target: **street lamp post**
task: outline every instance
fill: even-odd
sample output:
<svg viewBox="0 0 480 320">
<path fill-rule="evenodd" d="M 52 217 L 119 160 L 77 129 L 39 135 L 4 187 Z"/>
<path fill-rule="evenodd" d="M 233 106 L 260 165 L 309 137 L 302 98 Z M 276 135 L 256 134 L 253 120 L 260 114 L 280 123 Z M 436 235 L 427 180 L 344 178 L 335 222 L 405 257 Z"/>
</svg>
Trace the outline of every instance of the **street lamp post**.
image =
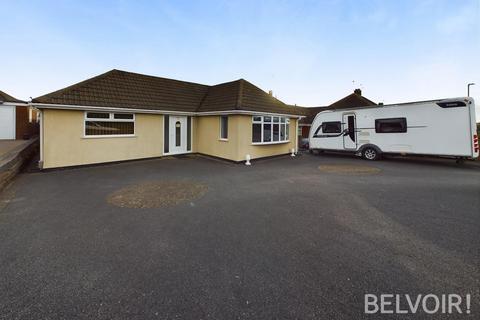
<svg viewBox="0 0 480 320">
<path fill-rule="evenodd" d="M 475 83 L 468 83 L 467 86 L 467 97 L 470 97 L 470 86 L 475 85 Z"/>
</svg>

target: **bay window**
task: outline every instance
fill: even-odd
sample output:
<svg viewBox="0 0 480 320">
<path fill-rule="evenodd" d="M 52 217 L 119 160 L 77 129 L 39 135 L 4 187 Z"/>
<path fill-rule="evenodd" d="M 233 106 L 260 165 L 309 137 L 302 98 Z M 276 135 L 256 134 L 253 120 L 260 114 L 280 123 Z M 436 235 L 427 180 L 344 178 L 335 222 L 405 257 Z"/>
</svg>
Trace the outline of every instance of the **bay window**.
<svg viewBox="0 0 480 320">
<path fill-rule="evenodd" d="M 256 144 L 289 142 L 289 126 L 290 122 L 289 118 L 276 116 L 253 116 L 252 121 L 252 143 Z"/>
</svg>

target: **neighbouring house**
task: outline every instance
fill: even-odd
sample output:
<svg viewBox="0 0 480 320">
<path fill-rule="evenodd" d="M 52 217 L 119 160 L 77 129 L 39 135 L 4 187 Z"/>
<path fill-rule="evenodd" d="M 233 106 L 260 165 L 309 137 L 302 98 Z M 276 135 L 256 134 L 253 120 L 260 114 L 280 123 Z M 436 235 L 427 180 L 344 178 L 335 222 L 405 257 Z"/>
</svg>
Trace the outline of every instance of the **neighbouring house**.
<svg viewBox="0 0 480 320">
<path fill-rule="evenodd" d="M 15 98 L 9 95 L 4 92 L 0 91 L 0 140 L 29 139 L 29 138 L 38 134 L 37 111 L 33 108 L 26 102 Z"/>
<path fill-rule="evenodd" d="M 189 153 L 198 153 L 235 161 L 244 161 L 248 154 L 252 159 L 287 154 L 297 149 L 297 124 L 304 112 L 302 108 L 285 104 L 249 82 L 243 79 L 211 86 L 116 70 L 111 71 L 68 87 L 33 99 L 31 105 L 40 110 L 40 167 L 51 168 L 128 160 Z"/>
<path fill-rule="evenodd" d="M 363 96 L 360 89 L 355 89 L 353 93 L 335 102 L 328 106 L 306 108 L 307 110 L 304 117 L 299 122 L 299 128 L 298 135 L 302 138 L 308 138 L 310 130 L 311 125 L 315 117 L 319 112 L 327 110 L 334 110 L 351 108 L 356 107 L 362 107 L 376 105 L 376 103 L 370 100 Z"/>
</svg>

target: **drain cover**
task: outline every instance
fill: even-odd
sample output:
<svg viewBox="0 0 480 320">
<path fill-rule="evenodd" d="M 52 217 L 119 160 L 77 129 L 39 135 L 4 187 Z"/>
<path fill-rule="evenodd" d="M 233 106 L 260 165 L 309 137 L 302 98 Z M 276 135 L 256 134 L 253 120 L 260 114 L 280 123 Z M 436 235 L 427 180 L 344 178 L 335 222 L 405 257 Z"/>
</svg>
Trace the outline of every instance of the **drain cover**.
<svg viewBox="0 0 480 320">
<path fill-rule="evenodd" d="M 118 190 L 110 194 L 107 198 L 108 203 L 112 204 L 119 207 L 132 208 L 154 208 L 172 206 L 185 202 L 200 198 L 207 192 L 208 188 L 206 185 L 190 181 L 154 181 L 150 182 L 145 182 L 129 186 Z"/>
</svg>

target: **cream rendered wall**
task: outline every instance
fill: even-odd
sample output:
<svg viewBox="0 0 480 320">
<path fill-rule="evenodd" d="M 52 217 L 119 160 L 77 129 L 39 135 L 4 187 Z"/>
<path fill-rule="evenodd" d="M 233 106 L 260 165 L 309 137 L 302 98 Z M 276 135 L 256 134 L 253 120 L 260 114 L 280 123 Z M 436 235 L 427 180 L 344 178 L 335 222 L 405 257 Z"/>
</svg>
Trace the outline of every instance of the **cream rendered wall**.
<svg viewBox="0 0 480 320">
<path fill-rule="evenodd" d="M 135 137 L 83 138 L 84 124 L 84 111 L 43 109 L 42 129 L 43 133 L 43 168 L 50 168 L 137 159 L 163 156 L 163 116 L 150 114 L 136 114 Z M 229 115 L 228 132 L 228 141 L 220 141 L 220 116 L 208 116 L 192 117 L 192 151 L 204 154 L 236 161 L 244 161 L 246 154 L 250 154 L 252 159 L 289 153 L 292 148 L 296 148 L 296 119 L 290 119 L 290 142 L 270 145 L 252 145 L 252 115 Z"/>
<path fill-rule="evenodd" d="M 252 145 L 252 116 L 248 115 L 229 115 L 228 126 L 228 141 L 220 141 L 220 116 L 201 116 L 196 118 L 194 136 L 194 151 L 204 154 L 223 158 L 235 161 L 244 161 L 246 154 L 250 154 L 252 159 L 277 155 L 286 154 L 290 152 L 292 148 L 296 150 L 296 119 L 291 119 L 289 132 L 290 134 L 290 141 L 286 143 L 258 145 Z"/>
<path fill-rule="evenodd" d="M 228 124 L 228 141 L 220 140 L 220 116 L 200 116 L 196 118 L 194 129 L 194 144 L 196 147 L 194 150 L 199 153 L 227 159 L 237 161 L 238 155 L 238 116 L 234 115 L 229 115 Z"/>
<path fill-rule="evenodd" d="M 163 116 L 150 114 L 135 114 L 135 137 L 93 138 L 84 138 L 84 112 L 67 110 L 43 109 L 43 168 L 49 168 L 126 160 L 163 156 Z"/>
</svg>

